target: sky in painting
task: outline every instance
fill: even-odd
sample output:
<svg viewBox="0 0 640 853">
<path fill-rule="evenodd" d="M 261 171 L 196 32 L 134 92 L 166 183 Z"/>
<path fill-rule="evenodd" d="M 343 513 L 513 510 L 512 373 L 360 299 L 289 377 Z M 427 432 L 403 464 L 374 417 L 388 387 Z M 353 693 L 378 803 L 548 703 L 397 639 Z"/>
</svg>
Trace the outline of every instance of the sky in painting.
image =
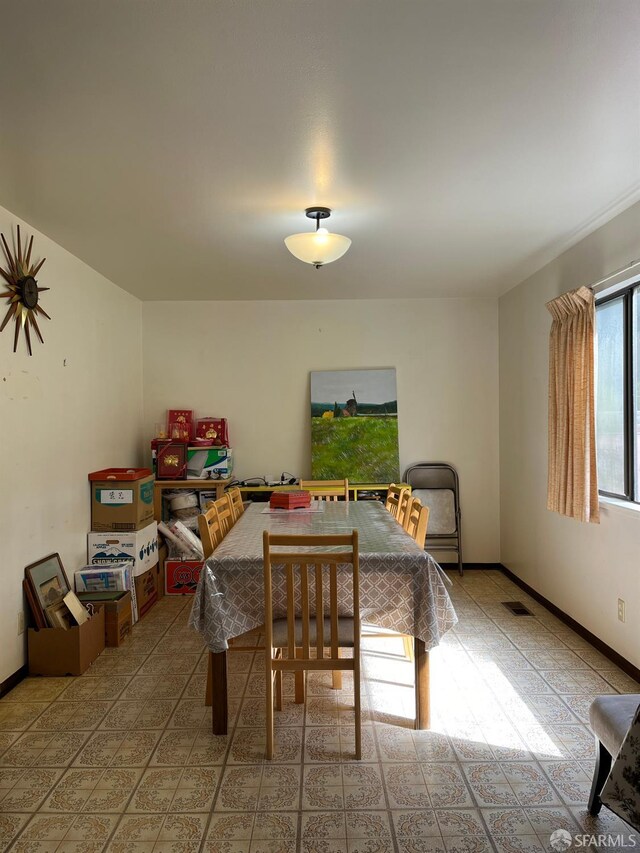
<svg viewBox="0 0 640 853">
<path fill-rule="evenodd" d="M 344 404 L 355 393 L 358 403 L 384 403 L 396 400 L 396 368 L 386 369 L 351 370 L 337 371 L 317 371 L 311 373 L 311 403 L 331 403 L 336 402 Z"/>
</svg>

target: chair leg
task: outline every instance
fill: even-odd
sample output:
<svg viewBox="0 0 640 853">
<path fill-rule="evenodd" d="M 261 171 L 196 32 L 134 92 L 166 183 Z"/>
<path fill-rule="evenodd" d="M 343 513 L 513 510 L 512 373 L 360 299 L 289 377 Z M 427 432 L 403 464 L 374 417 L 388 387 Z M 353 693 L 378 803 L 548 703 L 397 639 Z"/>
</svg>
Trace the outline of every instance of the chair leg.
<svg viewBox="0 0 640 853">
<path fill-rule="evenodd" d="M 600 741 L 596 737 L 596 748 L 597 750 L 595 767 L 591 790 L 588 803 L 588 811 L 593 816 L 597 816 L 602 807 L 602 803 L 600 799 L 600 794 L 611 768 L 612 761 L 612 757 Z"/>
<path fill-rule="evenodd" d="M 211 707 L 213 703 L 213 683 L 212 660 L 212 656 L 209 652 L 208 658 L 207 675 L 205 697 L 205 707 Z"/>
<path fill-rule="evenodd" d="M 354 706 L 355 728 L 355 760 L 361 760 L 362 756 L 361 729 L 361 704 L 360 681 L 360 659 L 359 654 L 354 661 Z"/>
<path fill-rule="evenodd" d="M 266 758 L 270 760 L 273 758 L 274 744 L 274 693 L 273 672 L 271 664 L 271 655 L 267 649 L 266 672 L 266 683 L 265 688 L 266 700 Z"/>
<path fill-rule="evenodd" d="M 305 700 L 305 672 L 302 670 L 295 672 L 294 680 L 295 688 L 295 693 L 294 700 L 296 704 L 304 704 Z M 296 657 L 302 657 L 302 649 L 296 649 Z"/>
<path fill-rule="evenodd" d="M 282 670 L 277 670 L 275 677 L 275 704 L 276 710 L 281 711 L 283 706 L 283 685 Z"/>
<path fill-rule="evenodd" d="M 342 689 L 342 670 L 336 670 L 332 672 L 332 688 L 338 690 Z M 341 655 L 341 650 L 342 649 L 338 648 L 338 657 L 342 656 Z"/>
</svg>

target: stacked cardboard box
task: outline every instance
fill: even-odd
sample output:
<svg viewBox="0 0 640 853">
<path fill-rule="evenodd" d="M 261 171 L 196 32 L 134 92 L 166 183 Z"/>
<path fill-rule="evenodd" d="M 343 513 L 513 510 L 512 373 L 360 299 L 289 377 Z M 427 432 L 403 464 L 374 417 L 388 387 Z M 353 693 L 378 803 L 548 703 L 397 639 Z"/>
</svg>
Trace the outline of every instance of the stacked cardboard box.
<svg viewBox="0 0 640 853">
<path fill-rule="evenodd" d="M 88 533 L 87 554 L 88 567 L 84 570 L 126 566 L 128 570 L 128 579 L 113 588 L 130 590 L 133 622 L 144 615 L 158 599 L 156 566 L 158 562 L 157 524 L 153 518 L 153 491 L 154 477 L 150 470 L 144 469 L 107 469 L 90 474 L 92 532 Z M 93 572 L 92 586 L 95 592 L 98 576 L 107 577 L 103 572 Z M 107 590 L 111 588 L 105 579 L 102 589 Z"/>
</svg>

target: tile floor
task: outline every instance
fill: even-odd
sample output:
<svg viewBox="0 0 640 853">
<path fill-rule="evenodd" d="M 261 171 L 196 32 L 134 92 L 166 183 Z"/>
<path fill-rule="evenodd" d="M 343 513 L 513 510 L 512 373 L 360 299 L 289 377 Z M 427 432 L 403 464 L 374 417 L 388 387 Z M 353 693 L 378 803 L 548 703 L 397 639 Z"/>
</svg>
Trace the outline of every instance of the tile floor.
<svg viewBox="0 0 640 853">
<path fill-rule="evenodd" d="M 548 850 L 551 831 L 564 827 L 573 835 L 589 836 L 581 845 L 595 851 L 594 835 L 620 835 L 618 850 L 629 837 L 629 828 L 604 808 L 598 820 L 587 817 L 586 807 L 595 750 L 587 722 L 588 705 L 599 693 L 638 692 L 640 686 L 495 570 L 453 576 L 452 596 L 461 621 L 432 655 L 433 729 L 413 732 L 413 666 L 403 655 L 402 641 L 393 638 L 366 640 L 362 762 L 353 761 L 352 695 L 347 674 L 342 692 L 331 690 L 329 673 L 311 675 L 306 708 L 288 701 L 277 717 L 277 761 L 264 762 L 262 661 L 259 654 L 238 651 L 230 655 L 230 736 L 214 738 L 203 699 L 207 658 L 198 636 L 187 627 L 189 598 L 165 598 L 135 627 L 132 639 L 118 650 L 107 649 L 82 678 L 27 679 L 0 701 L 0 850 L 111 853 L 298 853 L 474 853 Z M 515 599 L 526 602 L 534 617 L 514 617 L 500 603 Z"/>
</svg>

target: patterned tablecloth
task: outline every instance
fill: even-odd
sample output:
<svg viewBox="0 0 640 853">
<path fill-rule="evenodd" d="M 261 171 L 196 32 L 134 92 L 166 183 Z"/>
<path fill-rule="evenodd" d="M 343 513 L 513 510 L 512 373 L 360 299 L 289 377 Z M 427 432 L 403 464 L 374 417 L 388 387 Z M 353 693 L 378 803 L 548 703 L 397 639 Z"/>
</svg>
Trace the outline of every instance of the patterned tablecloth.
<svg viewBox="0 0 640 853">
<path fill-rule="evenodd" d="M 366 623 L 397 631 L 424 640 L 427 649 L 437 646 L 442 636 L 458 621 L 446 588 L 447 578 L 432 557 L 418 546 L 379 502 L 360 501 L 327 503 L 322 512 L 264 514 L 265 504 L 251 504 L 202 568 L 189 623 L 202 634 L 210 651 L 221 652 L 228 648 L 228 640 L 264 623 L 264 602 L 262 538 L 265 529 L 282 534 L 332 534 L 359 531 L 361 619 Z M 274 572 L 274 619 L 286 616 L 286 598 L 284 572 Z M 347 613 L 351 603 L 348 598 L 340 597 L 339 604 Z"/>
</svg>

